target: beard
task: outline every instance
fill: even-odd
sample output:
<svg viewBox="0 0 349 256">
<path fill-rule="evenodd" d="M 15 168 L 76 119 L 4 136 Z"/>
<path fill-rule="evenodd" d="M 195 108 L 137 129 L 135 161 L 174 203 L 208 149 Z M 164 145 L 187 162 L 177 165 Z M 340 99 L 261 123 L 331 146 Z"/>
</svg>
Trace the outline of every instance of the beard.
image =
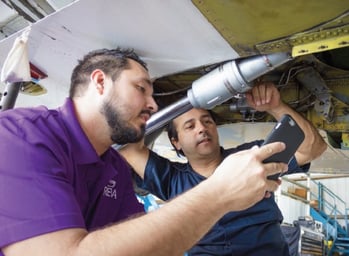
<svg viewBox="0 0 349 256">
<path fill-rule="evenodd" d="M 105 101 L 101 109 L 101 112 L 105 117 L 111 132 L 110 137 L 113 142 L 120 145 L 131 143 L 139 142 L 144 136 L 145 132 L 145 125 L 142 125 L 139 130 L 132 126 L 127 123 L 122 117 L 121 111 L 117 111 L 117 108 L 112 106 L 111 101 Z M 121 109 L 123 108 L 118 108 Z"/>
</svg>

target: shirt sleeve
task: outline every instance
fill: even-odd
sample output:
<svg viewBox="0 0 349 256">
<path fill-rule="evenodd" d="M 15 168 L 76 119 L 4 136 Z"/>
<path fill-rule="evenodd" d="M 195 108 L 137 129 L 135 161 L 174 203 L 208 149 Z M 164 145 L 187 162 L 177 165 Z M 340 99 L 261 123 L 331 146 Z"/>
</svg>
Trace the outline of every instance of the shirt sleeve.
<svg viewBox="0 0 349 256">
<path fill-rule="evenodd" d="M 2 120 L 1 124 L 0 135 L 2 140 L 0 144 L 0 153 L 2 161 L 0 169 L 0 248 L 8 244 L 42 234 L 66 228 L 77 227 L 84 227 L 84 221 L 80 210 L 78 204 L 75 199 L 73 189 L 65 173 L 65 164 L 59 161 L 55 154 L 60 154 L 51 150 L 51 145 L 42 139 L 46 137 L 38 131 L 35 126 L 29 126 L 22 123 L 17 127 L 16 124 Z M 20 128 L 22 124 L 27 128 Z M 46 138 L 48 140 L 49 133 Z"/>
<path fill-rule="evenodd" d="M 165 200 L 169 199 L 170 195 L 171 185 L 171 178 L 174 172 L 173 167 L 174 163 L 163 157 L 162 157 L 151 151 L 150 152 L 149 157 L 145 168 L 144 181 L 136 174 L 136 184 L 141 188 L 146 190 L 160 198 L 160 199 Z"/>
<path fill-rule="evenodd" d="M 288 171 L 285 173 L 280 176 L 282 176 L 290 174 L 299 173 L 307 173 L 309 170 L 311 165 L 310 163 L 304 164 L 306 165 L 299 166 L 297 162 L 295 157 L 293 156 L 290 161 L 288 165 Z"/>
</svg>

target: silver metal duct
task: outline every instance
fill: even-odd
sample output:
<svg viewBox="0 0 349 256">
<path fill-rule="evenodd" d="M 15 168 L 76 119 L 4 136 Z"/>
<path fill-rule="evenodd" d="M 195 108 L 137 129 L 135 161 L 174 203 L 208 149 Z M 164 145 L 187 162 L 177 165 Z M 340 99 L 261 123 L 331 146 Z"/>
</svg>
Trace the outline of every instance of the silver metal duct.
<svg viewBox="0 0 349 256">
<path fill-rule="evenodd" d="M 272 54 L 255 56 L 243 59 L 240 59 L 228 62 L 222 65 L 193 82 L 192 87 L 187 93 L 188 96 L 171 105 L 161 110 L 155 114 L 148 120 L 146 128 L 146 135 L 150 134 L 166 125 L 169 121 L 194 107 L 199 108 L 211 109 L 216 106 L 230 99 L 235 95 L 249 91 L 253 86 L 251 82 L 260 76 L 293 59 L 289 53 L 274 53 Z"/>
</svg>

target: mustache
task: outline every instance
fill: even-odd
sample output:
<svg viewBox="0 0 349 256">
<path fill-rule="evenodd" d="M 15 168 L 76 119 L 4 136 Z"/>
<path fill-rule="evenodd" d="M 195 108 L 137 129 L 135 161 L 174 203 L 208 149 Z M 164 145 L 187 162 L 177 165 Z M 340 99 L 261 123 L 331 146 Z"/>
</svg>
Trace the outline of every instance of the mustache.
<svg viewBox="0 0 349 256">
<path fill-rule="evenodd" d="M 209 140 L 213 139 L 211 138 L 213 137 L 206 132 L 205 131 L 199 139 L 198 138 L 197 144 L 199 144 L 203 142 L 204 141 Z"/>
<path fill-rule="evenodd" d="M 147 109 L 143 110 L 142 110 L 139 115 L 145 114 L 149 115 L 149 119 L 151 117 L 153 113 L 149 110 Z"/>
</svg>

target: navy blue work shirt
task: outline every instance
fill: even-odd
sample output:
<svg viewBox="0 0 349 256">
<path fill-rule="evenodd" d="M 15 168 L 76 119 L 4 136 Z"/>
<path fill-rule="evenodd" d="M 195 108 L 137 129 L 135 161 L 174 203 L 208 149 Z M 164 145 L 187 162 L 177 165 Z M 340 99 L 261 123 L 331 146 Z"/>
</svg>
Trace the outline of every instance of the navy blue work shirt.
<svg viewBox="0 0 349 256">
<path fill-rule="evenodd" d="M 289 252 L 287 243 L 283 235 L 280 227 L 283 217 L 276 203 L 273 195 L 269 198 L 265 198 L 250 208 L 242 211 L 229 212 L 218 221 L 211 229 L 192 249 L 188 251 L 188 255 L 217 255 L 221 256 L 228 255 L 240 256 L 259 255 L 269 255 L 288 256 Z M 172 162 L 151 151 L 146 166 L 144 180 L 136 176 L 136 182 L 139 187 L 148 191 L 163 200 L 168 200 L 190 189 L 198 184 L 206 178 L 194 171 L 189 163 Z M 243 144 L 235 148 L 225 150 L 221 147 L 221 152 L 224 158 L 233 153 L 250 148 L 255 145 L 260 145 L 264 140 L 260 140 Z M 301 167 L 297 164 L 296 159 L 293 157 L 289 164 L 287 174 L 299 172 L 308 172 L 310 164 L 305 165 Z"/>
</svg>

